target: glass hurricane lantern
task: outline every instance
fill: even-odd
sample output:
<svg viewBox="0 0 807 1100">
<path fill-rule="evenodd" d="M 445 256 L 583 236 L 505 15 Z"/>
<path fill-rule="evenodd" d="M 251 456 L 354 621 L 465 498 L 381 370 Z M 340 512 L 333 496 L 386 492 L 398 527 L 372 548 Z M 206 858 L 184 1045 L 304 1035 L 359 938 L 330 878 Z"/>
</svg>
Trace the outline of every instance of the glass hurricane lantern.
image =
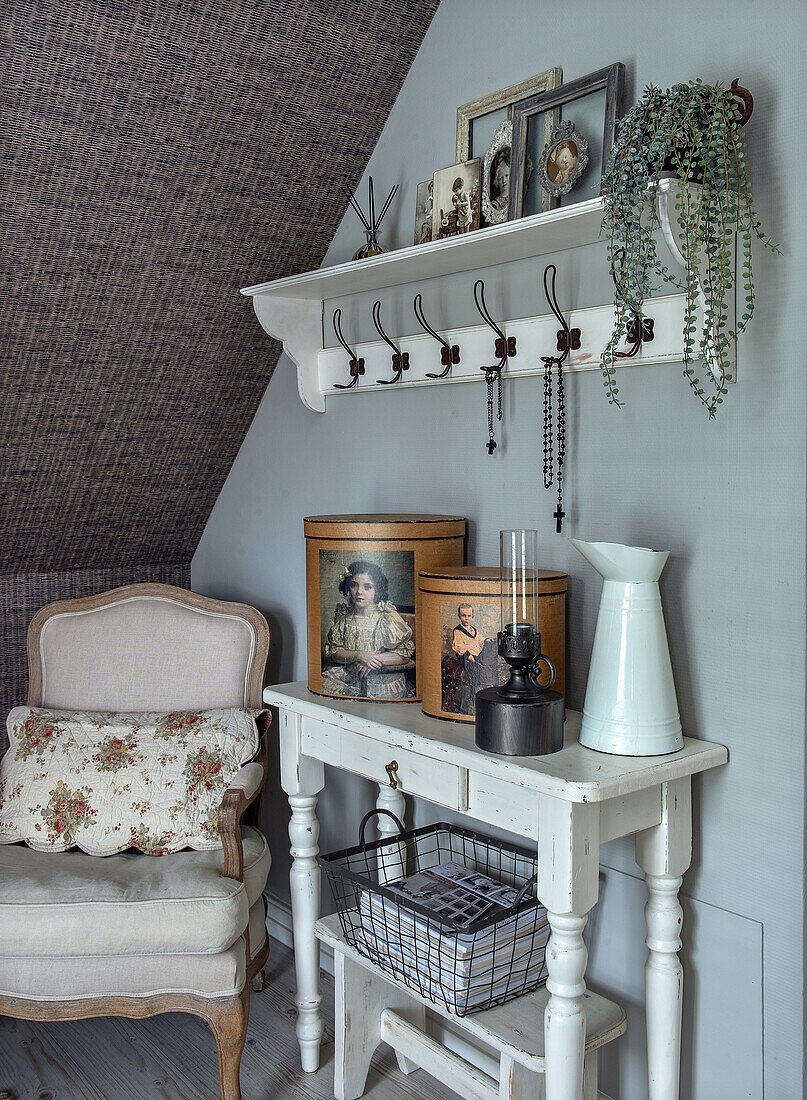
<svg viewBox="0 0 807 1100">
<path fill-rule="evenodd" d="M 483 750 L 505 755 L 521 756 L 542 755 L 559 751 L 563 746 L 564 703 L 561 694 L 550 690 L 555 677 L 555 669 L 550 659 L 542 653 L 538 617 L 538 536 L 536 531 L 519 529 L 500 531 L 501 603 L 501 629 L 498 634 L 498 653 L 509 665 L 510 677 L 504 685 L 482 690 L 476 694 L 476 745 Z M 550 677 L 549 684 L 542 688 L 537 681 L 538 667 L 543 663 L 549 667 Z"/>
</svg>

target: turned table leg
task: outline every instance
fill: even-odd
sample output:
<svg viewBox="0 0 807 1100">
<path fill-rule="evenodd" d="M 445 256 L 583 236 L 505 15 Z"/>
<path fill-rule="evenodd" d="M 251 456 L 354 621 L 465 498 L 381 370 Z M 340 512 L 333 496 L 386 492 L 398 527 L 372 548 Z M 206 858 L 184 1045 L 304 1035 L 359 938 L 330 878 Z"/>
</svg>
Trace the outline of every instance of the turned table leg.
<svg viewBox="0 0 807 1100">
<path fill-rule="evenodd" d="M 647 1046 L 650 1075 L 650 1095 L 653 1100 L 675 1100 L 679 1094 L 681 1028 L 682 1024 L 683 968 L 677 954 L 681 946 L 682 911 L 677 894 L 683 879 L 679 876 L 658 876 L 647 874 L 646 879 L 649 895 L 645 911 L 646 918 L 648 957 L 645 968 Z"/>
<path fill-rule="evenodd" d="M 405 876 L 405 870 L 403 864 L 403 850 L 401 846 L 390 845 L 379 855 L 379 882 L 392 882 Z M 405 798 L 400 790 L 389 785 L 379 784 L 379 791 L 376 802 L 376 808 L 391 811 L 403 823 L 405 811 Z M 376 820 L 381 840 L 397 835 L 399 830 L 392 819 L 385 814 L 380 814 Z"/>
<path fill-rule="evenodd" d="M 290 874 L 290 884 L 296 979 L 297 985 L 295 997 L 298 1013 L 296 1028 L 303 1071 L 314 1072 L 318 1067 L 322 1025 L 320 1011 L 321 993 L 319 985 L 319 944 L 313 928 L 320 914 L 320 871 L 317 863 L 319 826 L 316 815 L 317 795 L 324 787 L 324 767 L 322 762 L 305 756 L 301 748 L 301 716 L 281 707 L 279 724 L 282 786 L 288 797 L 292 813 L 289 829 L 293 862 Z"/>
<path fill-rule="evenodd" d="M 546 951 L 547 989 L 551 995 L 544 1016 L 546 1077 L 545 1086 L 547 1100 L 579 1100 L 583 1097 L 586 1025 L 584 1001 L 587 952 L 582 936 L 588 913 L 597 900 L 599 885 L 599 806 L 589 803 L 570 803 L 545 795 L 539 802 L 538 868 L 537 895 L 547 909 L 551 932 Z"/>
<path fill-rule="evenodd" d="M 683 991 L 683 969 L 678 956 L 681 945 L 682 911 L 678 898 L 682 877 L 691 860 L 691 831 L 690 776 L 662 785 L 662 822 L 636 835 L 636 859 L 644 871 L 649 895 L 645 910 L 648 954 L 645 970 L 646 1014 L 649 1100 L 678 1100 L 679 1094 Z"/>
<path fill-rule="evenodd" d="M 302 1067 L 305 1072 L 315 1072 L 319 1065 L 319 1050 L 323 1026 L 320 1012 L 321 994 L 319 983 L 319 943 L 315 936 L 314 927 L 320 911 L 320 872 L 317 864 L 319 824 L 316 817 L 317 795 L 289 795 L 292 814 L 289 830 L 293 863 L 290 873 L 292 916 L 297 986 L 295 998 L 298 1011 L 296 1030 L 301 1052 Z"/>
<path fill-rule="evenodd" d="M 545 1013 L 545 1025 L 547 1100 L 577 1100 L 583 1096 L 583 1088 L 586 1021 L 583 997 L 586 987 L 584 978 L 588 952 L 581 936 L 587 920 L 585 915 L 548 913 L 551 934 L 546 953 L 547 989 L 551 995 Z"/>
</svg>

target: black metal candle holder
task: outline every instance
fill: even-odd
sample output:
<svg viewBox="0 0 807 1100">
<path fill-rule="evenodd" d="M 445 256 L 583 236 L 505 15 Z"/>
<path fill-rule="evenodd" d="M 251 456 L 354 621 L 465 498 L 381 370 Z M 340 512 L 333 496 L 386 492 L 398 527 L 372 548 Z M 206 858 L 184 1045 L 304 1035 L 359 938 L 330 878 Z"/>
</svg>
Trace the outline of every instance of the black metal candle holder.
<svg viewBox="0 0 807 1100">
<path fill-rule="evenodd" d="M 548 656 L 541 652 L 541 637 L 529 623 L 511 623 L 497 635 L 499 655 L 506 661 L 510 669 L 510 679 L 501 687 L 482 690 L 476 694 L 476 745 L 483 750 L 503 755 L 526 756 L 551 754 L 563 748 L 564 699 L 560 693 L 550 690 L 556 675 L 555 666 Z M 540 664 L 545 664 L 551 673 L 549 683 L 543 687 L 536 680 Z"/>
</svg>

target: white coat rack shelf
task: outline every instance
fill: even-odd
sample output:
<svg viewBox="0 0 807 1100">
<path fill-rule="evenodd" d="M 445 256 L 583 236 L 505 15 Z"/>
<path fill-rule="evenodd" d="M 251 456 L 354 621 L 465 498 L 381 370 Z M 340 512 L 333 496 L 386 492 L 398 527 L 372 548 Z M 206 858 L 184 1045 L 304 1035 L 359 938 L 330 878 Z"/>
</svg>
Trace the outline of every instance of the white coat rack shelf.
<svg viewBox="0 0 807 1100">
<path fill-rule="evenodd" d="M 350 346 L 364 362 L 364 372 L 352 389 L 339 389 L 351 382 L 348 356 L 342 346 L 324 348 L 324 330 L 332 322 L 326 301 L 468 271 L 478 272 L 507 262 L 556 253 L 601 241 L 602 201 L 597 198 L 449 239 L 401 249 L 366 260 L 350 262 L 243 288 L 241 294 L 252 298 L 255 313 L 266 332 L 283 343 L 284 350 L 297 367 L 299 393 L 306 407 L 324 413 L 326 394 L 385 393 L 391 388 L 376 383 L 393 375 L 390 347 L 380 340 Z M 410 365 L 397 385 L 441 385 L 484 380 L 483 368 L 496 362 L 493 333 L 486 324 L 454 329 L 438 328 L 442 318 L 428 317 L 448 343 L 460 348 L 460 362 L 441 380 L 426 377 L 443 369 L 438 342 L 426 334 L 393 339 L 401 353 L 408 352 Z M 656 298 L 646 304 L 646 314 L 654 321 L 652 341 L 643 342 L 635 356 L 619 363 L 630 365 L 682 362 L 685 294 L 679 293 Z M 509 359 L 504 372 L 510 376 L 542 374 L 541 356 L 555 354 L 558 320 L 549 312 L 544 316 L 497 321 L 508 337 L 516 337 L 516 355 Z M 601 353 L 610 337 L 614 321 L 613 306 L 576 308 L 564 314 L 571 329 L 580 329 L 580 348 L 572 350 L 563 370 L 599 370 Z M 675 261 L 685 268 L 674 201 L 680 184 L 672 179 L 659 182 L 656 199 L 662 231 Z M 730 330 L 735 325 L 732 307 L 727 319 Z M 732 359 L 730 373 L 736 380 L 736 364 Z"/>
</svg>

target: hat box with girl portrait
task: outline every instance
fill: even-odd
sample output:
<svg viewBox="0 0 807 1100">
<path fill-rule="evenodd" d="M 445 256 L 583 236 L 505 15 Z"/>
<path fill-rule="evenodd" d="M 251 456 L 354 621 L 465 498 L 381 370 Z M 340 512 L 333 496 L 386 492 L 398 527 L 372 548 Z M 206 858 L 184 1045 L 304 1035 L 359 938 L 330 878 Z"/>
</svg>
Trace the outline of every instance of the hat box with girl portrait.
<svg viewBox="0 0 807 1100">
<path fill-rule="evenodd" d="M 505 684 L 511 671 L 498 653 L 497 633 L 501 630 L 501 572 L 499 567 L 463 567 L 420 570 L 418 581 L 421 603 L 421 678 L 423 686 L 422 712 L 435 717 L 470 723 L 475 722 L 475 696 L 478 691 Z M 556 668 L 555 691 L 565 694 L 565 649 L 566 643 L 565 606 L 567 574 L 552 570 L 538 570 L 538 624 L 543 652 L 549 656 Z M 542 665 L 539 682 L 547 683 L 548 671 Z"/>
<path fill-rule="evenodd" d="M 434 172 L 433 183 L 432 241 L 464 234 L 480 228 L 481 204 L 481 158 L 477 158 L 462 163 Z"/>
<path fill-rule="evenodd" d="M 313 693 L 334 697 L 389 702 L 420 701 L 421 695 L 419 664 L 419 627 L 420 599 L 416 582 L 418 569 L 463 564 L 465 551 L 466 519 L 455 516 L 408 514 L 309 516 L 304 521 L 306 552 L 308 647 L 308 687 Z"/>
</svg>

